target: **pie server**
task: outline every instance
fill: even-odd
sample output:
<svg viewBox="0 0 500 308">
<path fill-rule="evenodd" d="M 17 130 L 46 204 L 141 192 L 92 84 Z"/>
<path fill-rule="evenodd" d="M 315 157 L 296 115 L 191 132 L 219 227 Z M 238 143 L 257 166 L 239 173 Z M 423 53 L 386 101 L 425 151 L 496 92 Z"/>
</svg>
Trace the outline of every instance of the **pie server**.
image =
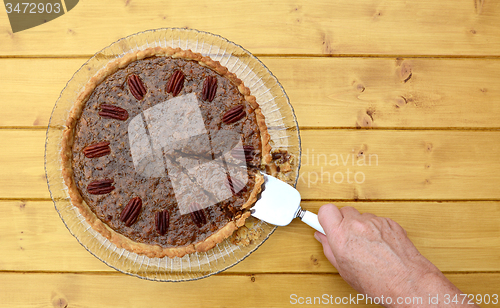
<svg viewBox="0 0 500 308">
<path fill-rule="evenodd" d="M 300 205 L 301 199 L 300 193 L 290 185 L 276 178 L 266 174 L 263 174 L 265 180 L 264 185 L 264 189 L 261 194 L 260 198 L 251 209 L 251 215 L 268 223 L 279 226 L 286 226 L 295 218 L 299 217 L 302 221 L 318 231 L 324 234 L 324 231 L 319 222 L 316 214 L 306 210 L 303 210 Z"/>
</svg>

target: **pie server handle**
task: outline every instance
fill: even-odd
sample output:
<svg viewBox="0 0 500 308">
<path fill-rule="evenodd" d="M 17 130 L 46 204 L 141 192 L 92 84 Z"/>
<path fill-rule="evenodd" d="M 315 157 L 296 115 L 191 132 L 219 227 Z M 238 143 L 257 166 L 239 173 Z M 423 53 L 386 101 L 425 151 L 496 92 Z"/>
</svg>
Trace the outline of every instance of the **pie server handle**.
<svg viewBox="0 0 500 308">
<path fill-rule="evenodd" d="M 324 234 L 326 234 L 325 233 L 322 227 L 319 222 L 317 214 L 315 214 L 309 211 L 301 209 L 300 208 L 297 217 L 298 217 L 305 223 L 320 232 Z"/>
</svg>

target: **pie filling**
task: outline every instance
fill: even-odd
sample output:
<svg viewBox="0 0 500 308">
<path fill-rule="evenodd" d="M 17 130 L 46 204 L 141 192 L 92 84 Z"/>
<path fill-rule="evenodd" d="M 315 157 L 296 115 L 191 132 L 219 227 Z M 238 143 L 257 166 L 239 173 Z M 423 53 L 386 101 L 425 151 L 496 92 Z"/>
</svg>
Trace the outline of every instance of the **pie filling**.
<svg viewBox="0 0 500 308">
<path fill-rule="evenodd" d="M 106 77 L 89 96 L 74 128 L 74 141 L 72 145 L 72 167 L 75 185 L 81 197 L 98 219 L 116 232 L 138 243 L 157 245 L 163 248 L 178 247 L 203 241 L 231 222 L 239 218 L 246 209 L 242 207 L 250 197 L 256 183 L 256 177 L 261 167 L 262 151 L 262 142 L 256 114 L 236 85 L 211 69 L 201 65 L 196 61 L 165 56 L 152 56 L 129 64 Z"/>
</svg>

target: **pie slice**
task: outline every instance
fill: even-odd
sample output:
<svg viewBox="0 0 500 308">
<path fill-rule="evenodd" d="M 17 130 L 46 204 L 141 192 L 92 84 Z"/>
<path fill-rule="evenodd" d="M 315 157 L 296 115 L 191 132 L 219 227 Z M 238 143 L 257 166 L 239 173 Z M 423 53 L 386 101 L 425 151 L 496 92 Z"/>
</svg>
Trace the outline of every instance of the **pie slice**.
<svg viewBox="0 0 500 308">
<path fill-rule="evenodd" d="M 87 83 L 75 102 L 68 118 L 61 145 L 63 175 L 72 203 L 92 227 L 118 247 L 150 257 L 181 257 L 189 253 L 206 251 L 230 236 L 250 216 L 249 209 L 256 200 L 264 180 L 260 173 L 272 159 L 268 133 L 264 117 L 255 98 L 239 79 L 218 62 L 188 50 L 157 47 L 131 53 L 111 62 Z"/>
</svg>

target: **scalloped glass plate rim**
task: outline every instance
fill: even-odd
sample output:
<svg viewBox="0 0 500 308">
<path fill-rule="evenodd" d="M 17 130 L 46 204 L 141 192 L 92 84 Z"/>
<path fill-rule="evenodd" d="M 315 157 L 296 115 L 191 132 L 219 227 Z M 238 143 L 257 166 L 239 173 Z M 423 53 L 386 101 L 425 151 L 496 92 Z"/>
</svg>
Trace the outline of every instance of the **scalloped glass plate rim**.
<svg viewBox="0 0 500 308">
<path fill-rule="evenodd" d="M 56 127 L 51 126 L 63 95 L 69 88 L 72 82 L 76 82 L 75 77 L 79 74 L 99 55 L 105 54 L 107 50 L 131 39 L 157 33 L 166 35 L 169 30 L 172 34 L 179 33 L 179 46 L 180 44 L 180 35 L 185 33 L 199 35 L 220 40 L 224 43 L 231 45 L 247 56 L 264 70 L 264 74 L 268 75 L 274 83 L 270 88 L 276 85 L 284 98 L 286 103 L 286 107 L 289 108 L 291 119 L 295 125 L 285 128 L 286 133 L 291 129 L 297 134 L 290 137 L 297 137 L 297 153 L 295 153 L 297 162 L 294 166 L 295 178 L 289 183 L 295 186 L 298 180 L 300 165 L 300 157 L 301 151 L 299 130 L 294 110 L 284 89 L 277 79 L 265 65 L 248 51 L 239 45 L 226 39 L 219 35 L 193 29 L 175 28 L 161 28 L 159 29 L 153 29 L 140 32 L 124 37 L 112 43 L 96 53 L 78 69 L 67 83 L 61 93 L 52 111 L 49 121 L 46 137 L 44 160 L 45 175 L 46 175 L 49 192 L 55 206 L 55 208 L 64 224 L 68 230 L 78 241 L 84 248 L 101 261 L 113 269 L 132 276 L 144 279 L 158 281 L 169 281 L 174 282 L 198 280 L 219 273 L 228 269 L 242 261 L 252 253 L 264 243 L 276 229 L 276 227 L 268 225 L 269 229 L 264 237 L 259 239 L 260 242 L 257 243 L 242 256 L 232 263 L 218 267 L 214 271 L 210 265 L 210 260 L 207 255 L 208 264 L 210 269 L 209 271 L 201 271 L 201 264 L 199 264 L 200 268 L 200 272 L 189 272 L 192 276 L 182 273 L 182 265 L 184 261 L 179 261 L 181 265 L 181 274 L 176 274 L 182 278 L 173 275 L 169 276 L 168 273 L 161 273 L 167 275 L 168 279 L 158 278 L 153 273 L 145 271 L 143 275 L 138 271 L 134 271 L 117 266 L 99 255 L 85 244 L 81 239 L 82 235 L 75 233 L 73 228 L 68 225 L 62 210 L 63 205 L 59 204 L 64 201 L 56 197 L 51 188 L 51 172 L 48 166 L 48 154 L 54 155 L 50 151 L 52 150 L 49 145 L 52 145 L 49 137 L 54 130 L 57 130 L 57 124 Z M 215 57 L 219 55 L 221 45 L 207 45 L 211 50 L 213 46 L 219 47 L 219 51 Z M 127 52 L 121 54 L 114 54 L 116 57 L 121 56 Z M 159 42 L 161 47 L 161 41 L 154 41 L 155 45 Z M 220 265 L 216 256 L 216 265 Z M 136 48 L 141 49 L 144 45 L 140 47 L 136 44 Z M 160 264 L 160 259 L 158 262 L 158 269 Z M 145 43 L 149 46 L 147 39 Z M 239 59 L 238 55 L 233 57 Z M 258 82 L 264 77 L 262 75 Z M 72 207 L 70 201 L 68 206 Z M 175 38 L 172 36 L 172 43 Z M 249 69 L 253 74 L 253 69 Z M 166 36 L 165 43 L 167 45 Z M 187 39 L 186 45 L 189 43 Z M 198 41 L 196 47 L 198 49 Z M 254 73 L 259 77 L 258 73 Z M 206 44 L 204 39 L 203 44 Z M 219 246 L 219 251 L 222 252 Z M 227 248 L 225 248 L 228 255 Z M 234 252 L 232 251 L 235 258 Z"/>
</svg>

